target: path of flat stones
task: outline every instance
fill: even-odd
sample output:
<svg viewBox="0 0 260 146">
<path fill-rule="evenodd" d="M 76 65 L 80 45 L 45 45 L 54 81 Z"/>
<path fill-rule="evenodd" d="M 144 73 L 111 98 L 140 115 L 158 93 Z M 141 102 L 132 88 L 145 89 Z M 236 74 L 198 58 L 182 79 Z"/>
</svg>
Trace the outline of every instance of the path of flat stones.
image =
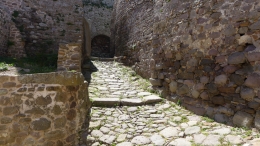
<svg viewBox="0 0 260 146">
<path fill-rule="evenodd" d="M 110 107 L 98 107 L 104 105 L 105 100 L 100 101 L 96 100 L 98 104 L 94 105 L 91 112 L 91 118 L 87 140 L 87 145 L 90 146 L 169 146 L 200 146 L 204 145 L 211 146 L 217 145 L 222 146 L 240 145 L 247 146 L 253 145 L 258 146 L 260 145 L 259 133 L 255 129 L 251 130 L 247 130 L 244 128 L 237 128 L 214 122 L 214 121 L 206 117 L 198 116 L 182 108 L 174 103 L 163 100 L 159 102 L 158 96 L 147 92 L 142 88 L 148 88 L 145 82 L 134 74 L 134 72 L 129 69 L 114 62 L 107 62 L 93 61 L 93 62 L 99 71 L 92 74 L 92 78 L 89 90 L 93 103 L 95 99 L 104 99 L 108 100 L 108 103 L 112 103 L 110 99 L 120 99 L 116 104 L 109 104 Z M 136 104 L 140 106 L 125 106 L 122 101 L 124 99 L 132 99 L 144 101 L 144 102 L 129 101 L 132 105 Z M 149 96 L 153 98 L 144 98 Z M 152 99 L 150 103 L 148 99 Z M 122 106 L 116 106 L 117 104 Z"/>
</svg>

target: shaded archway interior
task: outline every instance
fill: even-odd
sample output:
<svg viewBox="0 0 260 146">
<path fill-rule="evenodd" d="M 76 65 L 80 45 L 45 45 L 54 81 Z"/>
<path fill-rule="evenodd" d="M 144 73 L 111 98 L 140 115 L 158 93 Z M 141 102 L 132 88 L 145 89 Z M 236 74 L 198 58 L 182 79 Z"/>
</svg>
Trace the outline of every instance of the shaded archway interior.
<svg viewBox="0 0 260 146">
<path fill-rule="evenodd" d="M 113 54 L 110 53 L 112 53 L 110 49 L 110 38 L 108 36 L 104 35 L 99 35 L 95 37 L 94 37 L 91 42 L 91 56 L 97 57 L 108 58 L 113 57 Z"/>
</svg>

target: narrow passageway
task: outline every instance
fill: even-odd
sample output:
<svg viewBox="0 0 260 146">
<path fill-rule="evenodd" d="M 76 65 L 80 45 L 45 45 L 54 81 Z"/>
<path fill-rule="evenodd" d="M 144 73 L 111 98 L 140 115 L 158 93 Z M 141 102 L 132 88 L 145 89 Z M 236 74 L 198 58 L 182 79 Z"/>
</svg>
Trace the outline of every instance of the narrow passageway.
<svg viewBox="0 0 260 146">
<path fill-rule="evenodd" d="M 91 119 L 89 126 L 87 141 L 87 146 L 133 146 L 137 145 L 144 146 L 168 146 L 196 146 L 207 145 L 211 146 L 216 145 L 226 146 L 237 145 L 242 145 L 249 146 L 253 139 L 260 137 L 254 130 L 249 130 L 242 128 L 237 128 L 215 122 L 209 118 L 196 115 L 176 104 L 162 99 L 157 95 L 147 91 L 152 91 L 149 87 L 150 85 L 148 81 L 136 75 L 134 71 L 127 67 L 125 67 L 119 63 L 115 62 L 93 61 L 93 64 L 97 67 L 98 71 L 91 74 L 91 82 L 89 87 L 90 97 L 93 104 L 92 110 L 90 115 Z"/>
</svg>

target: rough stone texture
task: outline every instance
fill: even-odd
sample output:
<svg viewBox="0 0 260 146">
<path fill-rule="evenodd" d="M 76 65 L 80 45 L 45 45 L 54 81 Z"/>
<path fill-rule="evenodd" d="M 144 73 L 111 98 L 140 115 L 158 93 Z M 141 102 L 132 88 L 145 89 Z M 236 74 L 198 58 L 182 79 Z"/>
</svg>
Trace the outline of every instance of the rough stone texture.
<svg viewBox="0 0 260 146">
<path fill-rule="evenodd" d="M 0 20 L 1 36 L 0 45 L 1 55 L 3 54 L 7 55 L 14 57 L 25 57 L 25 51 L 27 55 L 33 55 L 39 53 L 57 53 L 59 43 L 65 43 L 76 42 L 82 39 L 83 33 L 82 16 L 83 18 L 83 2 L 80 0 L 67 0 L 63 1 L 59 0 L 48 1 L 50 0 L 37 1 L 15 0 L 9 1 L 0 1 L 0 12 L 1 18 L 5 18 Z M 9 41 L 9 46 L 6 45 Z"/>
<path fill-rule="evenodd" d="M 79 41 L 78 43 L 60 44 L 59 47 L 58 55 L 57 68 L 58 71 L 76 71 L 81 72 L 83 58 L 82 51 L 82 45 Z"/>
<path fill-rule="evenodd" d="M 220 121 L 230 122 L 235 113 L 248 107 L 247 101 L 259 100 L 253 97 L 253 93 L 258 93 L 260 85 L 259 64 L 259 49 L 260 45 L 259 20 L 259 8 L 260 3 L 258 0 L 242 1 L 225 0 L 227 1 L 203 0 L 197 1 L 191 0 L 183 1 L 179 0 L 163 1 L 159 0 L 149 1 L 139 1 L 141 2 L 115 0 L 111 26 L 111 47 L 115 49 L 116 56 L 123 56 L 121 61 L 134 69 L 136 73 L 150 80 L 153 84 L 155 89 L 163 89 L 164 97 L 170 97 L 176 94 L 182 96 L 179 101 L 186 104 L 183 105 L 193 111 L 203 114 L 207 107 L 211 107 L 214 111 L 206 113 L 213 117 L 216 115 L 224 115 L 220 117 L 231 117 Z M 220 106 L 230 107 L 234 113 L 230 115 L 215 110 Z M 249 111 L 250 116 L 255 117 L 256 108 Z M 245 87 L 251 88 L 249 93 L 244 92 Z M 185 101 L 186 97 L 191 97 L 192 99 Z M 160 84 L 155 83 L 154 81 L 160 81 Z M 199 86 L 195 85 L 202 84 Z"/>
<path fill-rule="evenodd" d="M 69 145 L 77 145 L 79 142 L 77 137 L 80 137 L 79 131 L 83 130 L 82 127 L 87 121 L 86 116 L 90 108 L 90 102 L 88 98 L 88 91 L 87 82 L 84 82 L 84 78 L 81 73 L 65 72 L 60 72 L 58 73 L 32 74 L 27 75 L 13 76 L 4 75 L 0 77 L 1 81 L 0 86 L 0 110 L 1 108 L 0 117 L 0 145 L 46 145 L 47 142 L 50 145 L 55 145 L 52 143 L 61 143 Z M 39 88 L 43 88 L 43 90 L 38 90 Z"/>
<path fill-rule="evenodd" d="M 179 101 L 178 105 L 166 100 L 149 105 L 141 105 L 129 106 L 121 104 L 118 104 L 112 107 L 100 107 L 92 103 L 91 116 L 91 120 L 89 124 L 88 136 L 86 141 L 87 145 L 96 146 L 114 145 L 119 146 L 132 146 L 139 145 L 150 146 L 154 145 L 158 146 L 175 145 L 183 146 L 200 145 L 230 145 L 229 143 L 246 146 L 252 139 L 257 138 L 259 133 L 255 129 L 233 128 L 228 120 L 235 113 L 230 107 L 223 105 L 214 108 L 208 107 L 205 109 L 199 105 L 206 101 L 197 101 L 197 99 L 186 97 L 181 101 Z M 107 100 L 116 98 L 117 101 L 127 99 L 130 101 L 141 97 L 144 100 L 158 98 L 152 93 L 148 92 L 151 88 L 143 85 L 146 84 L 150 84 L 139 76 L 135 76 L 130 68 L 116 62 L 98 61 L 93 61 L 93 63 L 97 68 L 98 72 L 93 72 L 89 88 L 91 101 L 95 102 L 95 99 L 103 99 Z M 213 117 L 214 112 L 217 113 L 216 119 L 220 119 L 223 124 L 214 121 L 205 116 Z M 194 86 L 195 84 L 185 79 L 184 84 L 188 86 Z M 256 108 L 260 106 L 252 101 L 249 106 Z M 198 106 L 196 107 L 189 105 L 189 108 L 184 106 L 194 102 Z M 173 95 L 171 98 L 181 99 L 178 95 Z M 189 112 L 190 109 L 194 110 L 196 114 Z M 244 109 L 248 112 L 253 112 L 248 109 Z M 232 138 L 235 140 L 231 142 Z"/>
<path fill-rule="evenodd" d="M 83 0 L 83 7 L 85 20 L 86 18 L 88 22 L 92 27 L 91 28 L 91 32 L 92 38 L 93 38 L 98 35 L 105 35 L 109 37 L 110 37 L 110 25 L 112 12 L 113 8 L 114 0 Z"/>
<path fill-rule="evenodd" d="M 243 112 L 240 111 L 236 113 L 233 118 L 233 123 L 238 126 L 245 127 L 246 127 L 250 128 L 253 122 L 253 118 L 250 114 Z"/>
<path fill-rule="evenodd" d="M 248 101 L 252 101 L 254 99 L 255 95 L 254 90 L 250 88 L 242 88 L 240 94 L 241 98 L 242 98 Z"/>
</svg>

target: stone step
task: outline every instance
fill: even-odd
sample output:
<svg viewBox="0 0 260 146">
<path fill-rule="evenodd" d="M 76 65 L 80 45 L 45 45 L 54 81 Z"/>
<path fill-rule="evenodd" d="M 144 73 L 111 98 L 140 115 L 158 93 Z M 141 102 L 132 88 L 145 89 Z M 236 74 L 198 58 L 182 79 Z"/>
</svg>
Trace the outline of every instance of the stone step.
<svg viewBox="0 0 260 146">
<path fill-rule="evenodd" d="M 90 59 L 92 60 L 105 61 L 117 61 L 121 59 L 118 57 L 111 58 L 107 58 L 95 57 L 91 56 Z"/>
<path fill-rule="evenodd" d="M 161 97 L 154 95 L 150 95 L 142 98 L 131 99 L 123 98 L 122 99 L 118 98 L 90 98 L 92 103 L 92 106 L 95 107 L 107 107 L 124 106 L 139 106 L 153 104 L 161 102 L 163 99 Z"/>
</svg>

